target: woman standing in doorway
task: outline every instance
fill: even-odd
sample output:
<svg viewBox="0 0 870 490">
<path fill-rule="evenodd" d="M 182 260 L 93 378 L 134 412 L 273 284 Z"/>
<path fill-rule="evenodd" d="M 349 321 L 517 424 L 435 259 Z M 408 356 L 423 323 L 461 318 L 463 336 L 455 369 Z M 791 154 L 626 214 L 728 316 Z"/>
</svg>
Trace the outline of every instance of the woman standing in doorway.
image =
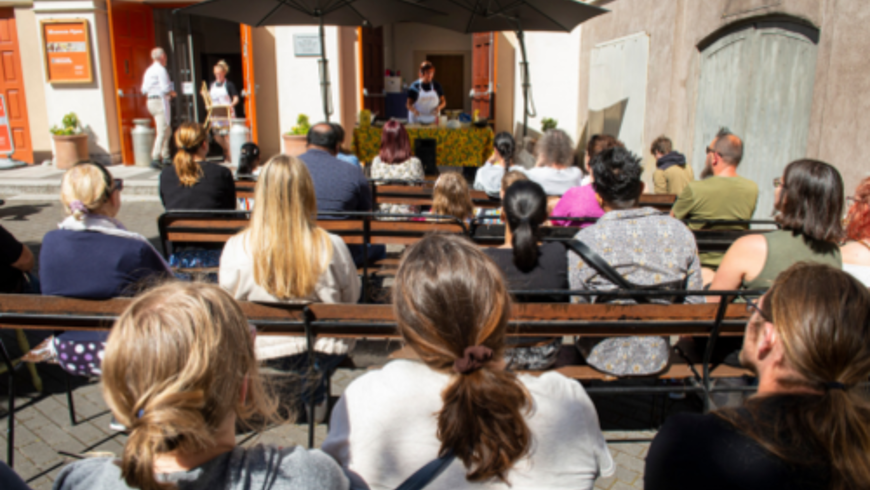
<svg viewBox="0 0 870 490">
<path fill-rule="evenodd" d="M 229 106 L 229 118 L 235 118 L 235 107 L 239 102 L 239 93 L 233 83 L 226 78 L 229 71 L 229 66 L 224 60 L 220 60 L 214 67 L 214 72 L 215 80 L 211 85 L 209 93 L 214 106 Z M 214 137 L 223 150 L 225 161 L 230 161 L 229 129 L 229 122 L 224 118 L 212 121 L 211 125 Z"/>
<path fill-rule="evenodd" d="M 409 112 L 408 119 L 409 124 L 437 124 L 439 114 L 446 106 L 446 99 L 440 84 L 434 81 L 435 69 L 431 62 L 425 60 L 420 67 L 420 78 L 411 84 L 408 90 L 407 108 Z"/>
</svg>

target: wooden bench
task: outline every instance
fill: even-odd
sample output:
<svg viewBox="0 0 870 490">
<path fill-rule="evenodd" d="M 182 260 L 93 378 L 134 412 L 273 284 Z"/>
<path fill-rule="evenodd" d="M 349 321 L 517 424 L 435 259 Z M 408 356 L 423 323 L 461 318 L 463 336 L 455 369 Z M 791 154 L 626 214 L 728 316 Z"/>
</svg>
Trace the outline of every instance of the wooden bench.
<svg viewBox="0 0 870 490">
<path fill-rule="evenodd" d="M 693 365 L 676 363 L 657 377 L 661 379 L 673 378 L 694 380 L 694 386 L 676 387 L 661 386 L 643 387 L 596 387 L 587 389 L 588 393 L 607 394 L 643 394 L 673 392 L 698 392 L 703 398 L 707 409 L 711 393 L 735 390 L 712 387 L 712 380 L 721 377 L 735 377 L 750 373 L 740 369 L 711 365 L 712 353 L 717 337 L 742 335 L 748 315 L 745 305 L 722 303 L 718 304 L 680 305 L 605 305 L 531 303 L 513 305 L 509 336 L 562 336 L 603 337 L 642 335 L 662 336 L 683 335 L 709 338 L 699 372 Z M 303 335 L 307 337 L 308 350 L 312 351 L 317 336 L 365 338 L 399 338 L 390 305 L 338 305 L 320 304 L 304 305 L 264 304 L 240 302 L 242 310 L 261 335 Z M 16 328 L 50 330 L 109 330 L 114 322 L 129 305 L 132 299 L 89 300 L 42 296 L 0 295 L 0 329 Z M 579 381 L 611 381 L 615 378 L 584 365 L 558 366 L 555 371 Z M 14 397 L 10 397 L 9 404 L 8 455 L 13 454 L 14 435 L 13 431 Z M 313 425 L 309 426 L 309 444 L 313 445 Z M 723 294 L 718 292 L 705 292 L 706 296 Z M 10 383 L 14 383 L 14 377 L 10 374 Z"/>
<path fill-rule="evenodd" d="M 384 204 L 400 204 L 420 206 L 432 206 L 433 187 L 422 185 L 379 185 L 373 182 L 372 187 L 373 202 L 377 205 Z M 474 206 L 480 208 L 497 208 L 501 205 L 499 199 L 490 198 L 484 191 L 471 190 L 470 193 Z"/>
<path fill-rule="evenodd" d="M 771 229 L 746 229 L 730 230 L 703 229 L 699 230 L 691 230 L 694 235 L 698 248 L 700 252 L 724 252 L 738 239 L 746 235 L 769 233 Z M 504 244 L 505 225 L 485 225 L 476 220 L 471 223 L 471 237 L 478 245 L 487 247 L 498 246 Z M 545 241 L 560 241 L 571 240 L 580 231 L 580 227 L 542 227 L 541 232 Z M 750 223 L 767 225 L 771 223 L 767 221 L 750 222 Z"/>
</svg>

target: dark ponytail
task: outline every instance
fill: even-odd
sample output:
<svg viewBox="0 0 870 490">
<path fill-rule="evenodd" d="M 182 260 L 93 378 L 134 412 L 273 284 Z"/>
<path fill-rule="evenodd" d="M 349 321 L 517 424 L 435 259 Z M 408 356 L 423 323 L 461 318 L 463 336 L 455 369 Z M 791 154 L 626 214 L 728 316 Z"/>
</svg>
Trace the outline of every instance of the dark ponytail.
<svg viewBox="0 0 870 490">
<path fill-rule="evenodd" d="M 499 132 L 494 138 L 494 147 L 502 157 L 505 163 L 505 167 L 508 168 L 512 162 L 515 149 L 515 141 L 511 134 L 507 132 Z"/>
<path fill-rule="evenodd" d="M 482 482 L 493 479 L 508 482 L 508 473 L 518 459 L 526 455 L 531 445 L 531 434 L 523 416 L 530 406 L 528 394 L 513 372 L 506 371 L 500 364 L 504 353 L 506 331 L 511 308 L 511 301 L 500 268 L 469 240 L 453 235 L 430 235 L 410 248 L 399 267 L 394 288 L 393 306 L 401 336 L 430 369 L 451 374 L 450 385 L 442 392 L 443 408 L 438 414 L 438 437 L 441 443 L 440 456 L 451 450 L 467 469 L 467 481 Z M 469 351 L 485 351 L 486 356 L 464 364 Z"/>
<path fill-rule="evenodd" d="M 530 272 L 538 264 L 540 233 L 540 227 L 547 219 L 547 194 L 540 185 L 532 181 L 516 181 L 505 192 L 503 203 L 503 210 L 507 223 L 512 234 L 512 242 L 514 263 L 521 272 Z"/>
</svg>

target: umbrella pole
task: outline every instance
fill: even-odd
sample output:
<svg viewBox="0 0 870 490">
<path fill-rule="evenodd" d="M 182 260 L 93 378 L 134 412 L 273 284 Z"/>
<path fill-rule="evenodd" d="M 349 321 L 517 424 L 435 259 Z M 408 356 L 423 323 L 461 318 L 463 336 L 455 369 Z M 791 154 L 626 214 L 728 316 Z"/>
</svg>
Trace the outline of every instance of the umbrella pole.
<svg viewBox="0 0 870 490">
<path fill-rule="evenodd" d="M 321 58 L 319 61 L 321 91 L 325 121 L 329 122 L 331 113 L 332 115 L 330 100 L 330 85 L 328 67 L 328 62 L 325 51 L 325 33 L 323 16 L 318 17 L 320 21 L 319 28 L 319 32 L 321 48 Z"/>
<path fill-rule="evenodd" d="M 527 134 L 528 119 L 530 115 L 529 104 L 531 95 L 530 90 L 531 87 L 529 73 L 529 64 L 527 60 L 527 56 L 523 30 L 518 25 L 516 32 L 521 52 L 521 57 L 522 61 L 520 62 L 522 91 L 523 95 L 523 136 L 525 137 Z M 531 114 L 533 118 L 537 114 Z"/>
</svg>

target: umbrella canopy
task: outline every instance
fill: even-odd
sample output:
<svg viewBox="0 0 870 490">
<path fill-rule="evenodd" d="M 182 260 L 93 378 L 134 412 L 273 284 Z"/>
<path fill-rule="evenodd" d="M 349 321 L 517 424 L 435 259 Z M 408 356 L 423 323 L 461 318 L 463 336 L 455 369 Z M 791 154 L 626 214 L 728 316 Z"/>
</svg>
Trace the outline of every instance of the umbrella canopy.
<svg viewBox="0 0 870 490">
<path fill-rule="evenodd" d="M 427 7 L 448 14 L 427 19 L 425 23 L 438 26 L 465 33 L 501 31 L 554 31 L 571 32 L 578 24 L 609 11 L 575 0 L 404 0 L 408 3 L 421 7 Z"/>
<path fill-rule="evenodd" d="M 424 22 L 436 17 L 445 17 L 444 13 L 433 9 L 426 5 L 400 0 L 208 0 L 177 10 L 186 14 L 212 17 L 253 26 L 304 25 L 319 25 L 320 31 L 321 57 L 319 67 L 324 114 L 327 122 L 333 112 L 331 101 L 330 82 L 328 76 L 328 63 L 325 51 L 324 25 L 353 26 L 375 26 L 399 22 Z"/>
<path fill-rule="evenodd" d="M 524 101 L 523 120 L 523 135 L 527 134 L 528 118 L 537 116 L 531 92 L 531 85 L 524 36 L 524 31 L 545 31 L 570 32 L 580 23 L 609 11 L 575 0 L 403 0 L 410 4 L 435 9 L 446 14 L 445 16 L 435 15 L 416 21 L 465 33 L 504 31 L 516 31 L 521 53 L 521 83 Z"/>
<path fill-rule="evenodd" d="M 217 18 L 254 26 L 302 25 L 374 26 L 398 22 L 420 22 L 422 17 L 429 16 L 444 17 L 444 13 L 432 9 L 426 5 L 398 0 L 208 0 L 180 9 L 183 13 Z"/>
</svg>

